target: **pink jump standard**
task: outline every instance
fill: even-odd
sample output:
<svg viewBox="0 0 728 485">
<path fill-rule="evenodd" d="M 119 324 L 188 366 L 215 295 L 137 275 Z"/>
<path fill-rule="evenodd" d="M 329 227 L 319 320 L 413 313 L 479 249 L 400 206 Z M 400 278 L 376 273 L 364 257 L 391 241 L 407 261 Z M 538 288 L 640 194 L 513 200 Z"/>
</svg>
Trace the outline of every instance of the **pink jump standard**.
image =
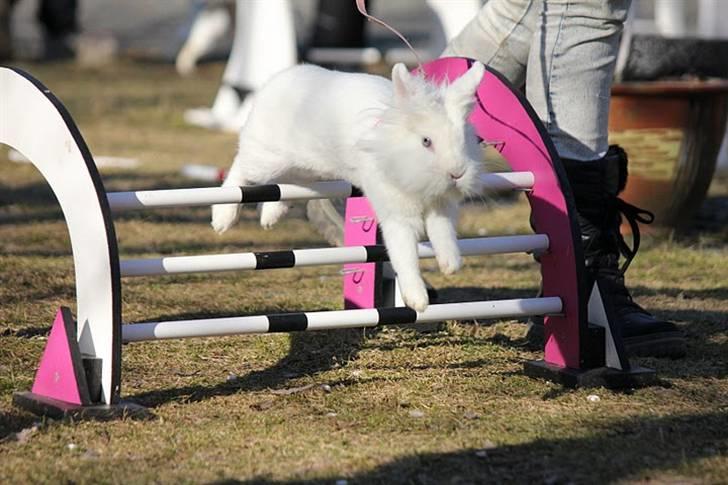
<svg viewBox="0 0 728 485">
<path fill-rule="evenodd" d="M 486 67 L 487 71 L 477 91 L 477 101 L 470 120 L 482 141 L 494 144 L 514 172 L 531 172 L 535 181 L 527 195 L 532 211 L 531 220 L 534 232 L 548 236 L 549 250 L 540 255 L 543 297 L 560 296 L 564 309 L 557 315 L 545 315 L 545 344 L 543 361 L 525 363 L 525 372 L 529 375 L 548 378 L 571 386 L 586 385 L 627 386 L 639 384 L 652 378 L 652 371 L 631 367 L 623 349 L 618 328 L 613 328 L 614 320 L 605 314 L 596 283 L 588 283 L 584 267 L 575 208 L 570 188 L 557 153 L 542 124 L 524 97 L 507 82 L 498 72 Z M 443 58 L 422 66 L 427 77 L 438 82 L 451 82 L 469 69 L 473 61 L 463 58 Z M 345 284 L 346 302 L 363 300 L 360 286 L 356 295 L 351 290 L 353 286 Z M 346 220 L 345 229 L 355 234 L 360 228 Z M 374 286 L 368 294 L 368 301 L 374 301 L 378 289 Z"/>
<path fill-rule="evenodd" d="M 373 308 L 379 305 L 381 296 L 378 291 L 381 287 L 381 263 L 350 264 L 345 265 L 342 271 L 344 278 L 344 305 L 345 309 L 368 308 Z M 344 246 L 373 245 L 379 243 L 376 216 L 366 197 L 361 196 L 347 198 L 344 225 Z"/>
<path fill-rule="evenodd" d="M 395 274 L 387 274 L 387 255 L 378 238 L 376 218 L 366 198 L 344 181 L 328 181 L 305 185 L 276 185 L 107 193 L 80 132 L 60 101 L 39 82 L 21 70 L 0 67 L 0 142 L 19 150 L 40 170 L 55 193 L 65 217 L 71 241 L 76 275 L 76 322 L 68 309 L 59 310 L 31 392 L 17 393 L 13 402 L 26 409 L 51 416 L 104 417 L 122 414 L 143 415 L 138 406 L 121 401 L 122 343 L 176 338 L 365 327 L 463 319 L 545 317 L 547 336 L 543 361 L 526 363 L 526 373 L 571 385 L 630 386 L 647 383 L 653 372 L 631 367 L 622 349 L 620 334 L 600 297 L 598 286 L 586 280 L 571 193 L 554 147 L 527 102 L 493 70 L 488 70 L 477 92 L 477 102 L 471 120 L 480 138 L 494 143 L 515 172 L 485 175 L 482 182 L 491 189 L 527 190 L 535 235 L 458 240 L 464 255 L 527 252 L 537 255 L 543 272 L 543 297 L 479 302 L 435 302 L 422 314 L 399 304 Z M 112 214 L 117 211 L 169 207 L 346 197 L 345 248 L 247 253 L 120 261 Z M 343 263 L 345 310 L 291 313 L 209 319 L 122 324 L 120 278 L 190 272 L 258 270 Z M 423 66 L 428 77 L 443 83 L 465 73 L 471 61 L 461 58 L 444 58 Z M 431 247 L 420 244 L 419 257 L 432 257 Z"/>
</svg>

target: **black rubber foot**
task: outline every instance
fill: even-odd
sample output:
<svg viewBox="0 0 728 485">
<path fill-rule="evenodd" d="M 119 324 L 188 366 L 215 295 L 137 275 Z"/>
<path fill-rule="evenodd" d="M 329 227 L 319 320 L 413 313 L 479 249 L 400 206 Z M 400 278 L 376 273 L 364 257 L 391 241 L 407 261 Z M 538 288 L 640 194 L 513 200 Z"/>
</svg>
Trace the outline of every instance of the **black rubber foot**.
<svg viewBox="0 0 728 485">
<path fill-rule="evenodd" d="M 549 380 L 571 388 L 583 388 L 602 387 L 614 389 L 644 387 L 656 384 L 657 380 L 655 370 L 636 366 L 626 371 L 605 367 L 590 369 L 574 369 L 561 367 L 540 360 L 524 362 L 524 373 L 531 377 Z"/>
<path fill-rule="evenodd" d="M 28 392 L 13 394 L 13 404 L 18 407 L 34 414 L 55 419 L 61 419 L 70 418 L 76 420 L 109 420 L 123 418 L 142 420 L 152 419 L 154 416 L 148 408 L 125 400 L 113 405 L 96 405 L 84 406 L 76 405 Z"/>
</svg>

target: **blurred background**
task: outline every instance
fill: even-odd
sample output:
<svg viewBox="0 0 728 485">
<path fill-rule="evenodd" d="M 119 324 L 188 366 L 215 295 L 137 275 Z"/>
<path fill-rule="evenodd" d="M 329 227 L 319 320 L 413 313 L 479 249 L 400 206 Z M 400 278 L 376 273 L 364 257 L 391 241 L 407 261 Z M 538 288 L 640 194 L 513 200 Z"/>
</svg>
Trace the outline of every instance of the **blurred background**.
<svg viewBox="0 0 728 485">
<path fill-rule="evenodd" d="M 194 80 L 219 76 L 222 81 L 206 107 L 178 106 L 183 122 L 201 129 L 236 132 L 247 115 L 245 100 L 272 73 L 301 60 L 343 69 L 386 73 L 393 62 L 402 61 L 414 66 L 416 58 L 391 32 L 363 20 L 354 9 L 352 0 L 167 0 L 163 2 L 98 0 L 0 0 L 0 58 L 9 63 L 58 63 L 91 72 L 107 69 L 115 63 L 174 66 L 178 76 Z M 612 141 L 626 147 L 630 155 L 630 181 L 624 198 L 657 213 L 661 227 L 679 231 L 705 228 L 722 230 L 728 223 L 728 198 L 722 196 L 728 175 L 728 135 L 725 127 L 728 101 L 728 0 L 634 0 L 631 16 L 624 33 L 613 94 L 610 130 Z M 409 39 L 424 60 L 437 57 L 451 37 L 472 17 L 483 2 L 476 0 L 375 0 L 368 2 L 371 12 L 401 31 Z M 192 164 L 183 169 L 190 175 L 210 179 L 218 177 L 225 162 L 209 164 Z"/>
</svg>

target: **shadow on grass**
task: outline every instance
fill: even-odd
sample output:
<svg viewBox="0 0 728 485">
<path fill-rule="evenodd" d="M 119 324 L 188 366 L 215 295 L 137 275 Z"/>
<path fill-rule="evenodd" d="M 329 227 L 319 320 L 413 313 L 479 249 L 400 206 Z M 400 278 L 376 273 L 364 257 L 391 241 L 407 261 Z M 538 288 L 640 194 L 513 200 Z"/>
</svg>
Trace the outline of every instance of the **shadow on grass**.
<svg viewBox="0 0 728 485">
<path fill-rule="evenodd" d="M 51 323 L 46 326 L 40 326 L 26 327 L 19 329 L 5 329 L 0 332 L 0 337 L 11 336 L 22 338 L 32 338 L 40 336 L 46 336 L 50 333 Z"/>
<path fill-rule="evenodd" d="M 243 252 L 268 251 L 328 247 L 321 239 L 313 238 L 301 238 L 299 239 L 289 239 L 284 243 L 272 244 L 268 241 L 263 243 L 253 240 L 210 242 L 157 242 L 150 244 L 135 245 L 123 244 L 119 250 L 121 254 L 121 260 L 128 259 L 133 256 L 146 256 L 150 258 L 166 256 L 182 256 L 210 254 L 223 254 Z M 6 256 L 31 257 L 72 257 L 72 251 L 69 243 L 66 247 L 47 249 L 48 248 L 20 247 L 4 250 L 2 254 Z"/>
<path fill-rule="evenodd" d="M 392 351 L 398 349 L 406 348 L 413 349 L 411 348 L 423 349 L 433 347 L 454 346 L 460 344 L 482 345 L 492 343 L 492 339 L 487 337 L 482 337 L 464 336 L 461 338 L 453 338 L 451 335 L 446 338 L 440 338 L 441 334 L 428 332 L 429 333 L 419 333 L 416 338 L 416 344 L 411 340 L 397 339 L 389 341 L 378 341 L 367 345 L 367 348 L 376 349 L 382 351 Z M 413 326 L 407 328 L 417 328 Z M 415 366 L 409 368 L 417 368 Z"/>
<path fill-rule="evenodd" d="M 728 377 L 728 368 L 725 364 L 725 357 L 728 353 L 728 340 L 711 338 L 723 336 L 728 332 L 728 312 L 707 310 L 680 310 L 660 309 L 653 312 L 659 317 L 678 322 L 688 322 L 681 327 L 688 341 L 688 354 L 685 358 L 678 360 L 661 359 L 657 362 L 666 362 L 670 365 L 660 365 L 660 377 Z M 533 298 L 536 292 L 528 289 L 464 287 L 438 289 L 441 302 L 487 300 L 514 298 Z M 687 302 L 691 299 L 725 299 L 728 295 L 728 288 L 722 287 L 699 290 L 684 290 L 677 288 L 654 289 L 638 286 L 632 292 L 638 300 L 640 296 L 664 296 L 683 299 Z M 498 333 L 483 340 L 490 343 L 518 350 L 538 350 L 525 338 L 525 325 L 523 336 L 514 337 Z M 715 365 L 705 365 L 705 359 L 713 359 Z M 493 321 L 478 321 L 477 325 L 487 325 Z M 647 307 L 648 312 L 654 310 Z"/>
<path fill-rule="evenodd" d="M 15 434 L 25 429 L 29 428 L 39 421 L 41 418 L 27 413 L 10 411 L 12 412 L 0 412 L 0 443 L 7 441 L 11 441 L 15 439 Z"/>
<path fill-rule="evenodd" d="M 656 289 L 643 286 L 634 286 L 630 285 L 629 288 L 635 298 L 658 296 L 668 297 L 688 301 L 692 299 L 717 299 L 722 300 L 728 298 L 728 287 L 723 286 L 719 287 L 700 289 L 663 288 Z"/>
<path fill-rule="evenodd" d="M 446 287 L 437 289 L 438 297 L 438 303 L 496 300 L 511 299 L 533 298 L 536 297 L 537 287 L 531 288 L 514 288 L 494 286 L 492 287 Z"/>
<path fill-rule="evenodd" d="M 364 329 L 335 330 L 323 332 L 294 332 L 290 334 L 290 348 L 287 356 L 268 369 L 253 372 L 229 382 L 222 382 L 213 386 L 197 385 L 151 391 L 125 397 L 147 407 L 156 407 L 172 401 L 194 402 L 241 392 L 280 388 L 290 379 L 320 373 L 353 360 L 364 346 L 385 350 L 392 350 L 402 346 L 398 343 L 384 342 L 366 343 L 365 339 L 376 333 L 381 327 Z M 443 290 L 439 301 L 447 302 L 452 298 L 458 298 L 462 301 L 468 299 L 462 295 L 463 291 L 476 299 L 496 299 L 505 294 L 524 296 L 528 290 L 513 290 L 505 288 L 498 288 L 490 291 L 477 288 L 454 288 Z M 440 333 L 422 333 L 417 336 L 417 347 L 445 345 L 453 345 L 452 338 L 444 339 Z M 147 319 L 153 321 L 224 317 L 233 316 L 249 316 L 237 314 L 184 313 Z M 462 368 L 470 368 L 486 364 L 480 361 L 463 363 Z M 279 309 L 257 311 L 255 315 L 278 313 Z M 462 338 L 472 343 L 474 337 L 468 336 Z M 489 339 L 477 339 L 482 343 L 487 343 Z"/>
<path fill-rule="evenodd" d="M 138 255 L 147 255 L 151 253 L 161 256 L 174 256 L 208 254 L 212 253 L 217 254 L 239 252 L 246 252 L 299 249 L 329 247 L 321 239 L 313 238 L 290 238 L 285 241 L 274 244 L 270 242 L 260 242 L 253 239 L 242 239 L 238 241 L 202 242 L 191 242 L 179 243 L 174 241 L 142 245 L 130 245 L 124 244 L 120 249 L 123 261 L 127 256 Z"/>
<path fill-rule="evenodd" d="M 17 279 L 13 282 L 19 286 L 23 291 L 8 292 L 3 298 L 3 304 L 8 305 L 19 303 L 20 304 L 28 304 L 28 302 L 42 302 L 56 299 L 62 299 L 72 301 L 75 297 L 75 286 L 74 282 L 64 283 L 48 282 L 48 276 L 39 277 L 37 273 L 30 275 L 31 271 L 27 271 L 28 279 Z M 73 270 L 72 266 L 68 266 L 68 271 L 72 274 Z M 36 287 L 40 284 L 44 284 L 42 288 Z M 51 315 L 49 324 L 53 322 Z M 69 256 L 69 262 L 72 257 Z"/>
<path fill-rule="evenodd" d="M 678 240 L 685 241 L 697 240 L 707 235 L 717 239 L 708 244 L 714 247 L 720 247 L 720 242 L 724 245 L 728 245 L 728 196 L 723 195 L 709 196 L 705 199 L 699 211 L 692 220 L 690 225 L 680 230 L 677 235 Z"/>
<path fill-rule="evenodd" d="M 597 424 L 589 436 L 570 438 L 538 439 L 527 443 L 498 446 L 487 449 L 464 449 L 456 452 L 415 454 L 402 457 L 367 471 L 345 477 L 338 475 L 314 479 L 273 480 L 263 475 L 244 482 L 233 479 L 225 479 L 213 482 L 217 485 L 238 484 L 305 484 L 332 483 L 344 478 L 349 484 L 364 483 L 414 483 L 418 484 L 473 483 L 612 483 L 636 477 L 650 480 L 657 476 L 657 480 L 675 478 L 668 483 L 693 482 L 680 474 L 679 468 L 690 466 L 700 460 L 723 455 L 728 449 L 728 440 L 724 431 L 728 426 L 728 413 L 720 411 L 712 413 L 652 418 L 639 417 Z"/>
<path fill-rule="evenodd" d="M 231 395 L 240 392 L 274 389 L 282 386 L 291 379 L 320 373 L 353 360 L 364 346 L 380 349 L 391 350 L 401 346 L 395 343 L 367 343 L 365 339 L 375 334 L 381 327 L 364 329 L 333 330 L 324 332 L 294 332 L 290 334 L 290 348 L 288 354 L 273 366 L 264 370 L 252 372 L 229 382 L 222 382 L 213 386 L 197 385 L 151 391 L 125 397 L 147 407 L 156 407 L 172 401 L 200 401 L 219 396 Z M 443 339 L 436 333 L 424 333 L 417 336 L 417 347 L 444 345 L 453 345 L 452 339 Z M 148 319 L 154 321 L 225 317 L 234 315 L 222 314 L 185 313 Z M 277 313 L 281 310 L 276 309 L 272 311 L 263 310 L 253 313 L 257 315 Z M 476 363 L 463 363 L 463 368 L 475 367 Z M 469 342 L 473 342 L 473 337 L 462 337 Z M 487 343 L 488 339 L 482 339 L 482 343 Z"/>
<path fill-rule="evenodd" d="M 44 181 L 40 181 L 18 186 L 11 186 L 4 183 L 0 183 L 0 207 L 13 204 L 20 204 L 34 206 L 53 206 L 58 207 L 58 203 L 49 185 Z"/>
<path fill-rule="evenodd" d="M 283 385 L 291 378 L 320 373 L 354 359 L 365 343 L 363 329 L 292 333 L 289 354 L 274 365 L 266 370 L 252 372 L 233 381 L 210 386 L 201 385 L 147 392 L 129 397 L 144 405 L 154 407 L 176 400 L 200 401 L 216 396 L 233 394 L 242 391 L 254 391 L 266 389 L 274 389 Z M 669 365 L 660 362 L 660 376 L 665 377 L 724 377 L 728 371 L 721 363 L 723 355 L 728 355 L 728 343 L 715 343 L 708 338 L 713 335 L 722 335 L 726 329 L 722 322 L 728 321 L 728 315 L 722 312 L 708 312 L 707 316 L 699 322 L 693 322 L 687 329 L 691 349 L 686 358 L 678 361 L 667 361 Z M 444 288 L 439 290 L 439 302 L 487 300 L 510 298 L 528 298 L 534 295 L 535 289 L 461 287 L 457 288 Z M 490 337 L 462 337 L 470 343 L 489 344 L 508 347 L 523 351 L 531 350 L 525 336 L 516 338 L 498 333 Z M 453 345 L 452 338 L 444 339 L 436 333 L 417 335 L 417 347 Z M 402 346 L 401 342 L 377 341 L 366 345 L 381 350 L 393 350 Z M 207 314 L 191 313 L 172 316 L 167 315 L 157 320 L 210 318 L 214 316 Z M 696 313 L 692 311 L 665 311 L 667 317 L 683 321 Z M 489 364 L 485 360 L 462 364 L 463 368 Z M 714 361 L 714 365 L 699 364 L 709 355 Z M 666 294 L 678 294 L 678 289 L 666 289 Z M 278 309 L 271 311 L 259 311 L 254 314 L 278 313 Z M 491 320 L 475 323 L 479 325 L 490 324 Z M 706 295 L 714 296 L 713 290 L 706 290 Z M 215 314 L 214 317 L 232 316 Z"/>
<path fill-rule="evenodd" d="M 21 224 L 26 225 L 50 222 L 57 222 L 63 220 L 63 215 L 59 206 L 57 209 L 49 209 L 41 211 L 34 211 L 30 213 L 8 214 L 0 215 L 0 225 L 17 225 Z"/>
<path fill-rule="evenodd" d="M 365 336 L 363 329 L 345 329 L 323 332 L 294 332 L 290 334 L 290 347 L 288 355 L 272 366 L 263 370 L 251 372 L 244 376 L 212 386 L 197 385 L 146 392 L 126 397 L 147 407 L 156 407 L 172 401 L 196 402 L 219 396 L 224 396 L 241 392 L 280 388 L 289 380 L 300 377 L 314 375 L 340 365 L 344 365 L 349 361 L 354 359 L 363 345 Z"/>
<path fill-rule="evenodd" d="M 533 298 L 537 296 L 537 288 L 523 289 L 523 288 L 493 287 L 450 287 L 437 290 L 442 303 L 452 302 L 483 301 L 511 299 Z M 519 320 L 524 324 L 524 331 L 522 336 L 516 338 L 498 333 L 485 339 L 487 342 L 501 346 L 521 350 L 535 350 L 526 338 L 525 333 L 527 318 L 524 317 Z M 494 320 L 476 320 L 474 324 L 481 325 L 492 325 Z"/>
<path fill-rule="evenodd" d="M 0 183 L 0 208 L 7 205 L 20 205 L 33 209 L 24 214 L 0 214 L 0 224 L 33 224 L 64 219 L 57 200 L 50 186 L 43 180 L 22 185 L 12 186 Z M 178 176 L 163 176 L 159 174 L 151 174 L 147 175 L 128 172 L 106 174 L 102 177 L 107 192 L 134 190 L 154 190 L 209 187 L 214 185 L 184 179 Z M 168 209 L 149 211 L 130 211 L 114 215 L 115 221 L 134 220 L 142 220 L 152 222 L 185 223 L 209 223 L 209 208 L 187 208 L 186 210 Z M 255 219 L 254 211 L 250 211 L 242 214 L 243 219 Z"/>
</svg>

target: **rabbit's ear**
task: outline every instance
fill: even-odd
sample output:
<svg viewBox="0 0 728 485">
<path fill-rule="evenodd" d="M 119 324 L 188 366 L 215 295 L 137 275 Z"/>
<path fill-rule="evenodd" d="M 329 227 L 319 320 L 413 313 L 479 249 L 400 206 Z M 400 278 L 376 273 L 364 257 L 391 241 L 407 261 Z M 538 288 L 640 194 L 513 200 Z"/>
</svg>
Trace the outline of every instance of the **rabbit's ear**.
<svg viewBox="0 0 728 485">
<path fill-rule="evenodd" d="M 393 66 L 391 77 L 394 90 L 395 98 L 405 99 L 409 97 L 410 90 L 409 85 L 411 76 L 407 69 L 403 63 L 398 63 Z"/>
<path fill-rule="evenodd" d="M 447 89 L 445 97 L 446 107 L 458 116 L 467 116 L 471 110 L 475 100 L 474 97 L 478 87 L 485 73 L 485 68 L 483 64 L 479 62 L 475 62 L 467 72 L 455 80 Z"/>
</svg>

